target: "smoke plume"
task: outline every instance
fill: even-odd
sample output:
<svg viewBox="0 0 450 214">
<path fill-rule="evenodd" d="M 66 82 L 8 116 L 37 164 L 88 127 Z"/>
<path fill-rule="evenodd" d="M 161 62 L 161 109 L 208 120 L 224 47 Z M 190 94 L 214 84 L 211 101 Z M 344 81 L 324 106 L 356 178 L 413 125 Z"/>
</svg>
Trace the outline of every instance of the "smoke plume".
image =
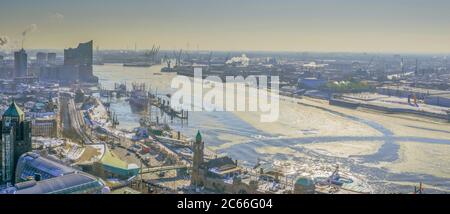
<svg viewBox="0 0 450 214">
<path fill-rule="evenodd" d="M 9 38 L 6 36 L 0 35 L 0 47 L 7 45 L 9 41 Z"/>
<path fill-rule="evenodd" d="M 37 26 L 36 24 L 32 24 L 26 27 L 26 28 L 22 33 L 22 37 L 26 38 L 24 37 L 28 36 L 26 35 L 33 32 L 37 30 Z"/>
<path fill-rule="evenodd" d="M 234 57 L 227 61 L 226 64 L 234 64 L 238 63 L 242 65 L 247 66 L 249 65 L 250 59 L 244 54 L 243 53 L 241 57 Z"/>
</svg>

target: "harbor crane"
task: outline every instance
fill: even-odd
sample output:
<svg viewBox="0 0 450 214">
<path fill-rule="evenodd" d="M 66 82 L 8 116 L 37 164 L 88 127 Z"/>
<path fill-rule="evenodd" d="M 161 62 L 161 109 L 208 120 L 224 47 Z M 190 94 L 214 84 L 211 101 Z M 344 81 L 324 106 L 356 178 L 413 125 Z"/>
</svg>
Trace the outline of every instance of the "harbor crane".
<svg viewBox="0 0 450 214">
<path fill-rule="evenodd" d="M 180 66 L 181 64 L 181 60 L 182 50 L 181 48 L 179 52 L 177 56 L 176 54 L 176 66 Z"/>
<path fill-rule="evenodd" d="M 208 70 L 210 70 L 211 66 L 211 61 L 213 52 L 211 51 L 208 58 Z"/>
<path fill-rule="evenodd" d="M 155 61 L 159 52 L 160 48 L 160 46 L 153 45 L 151 50 L 150 51 L 146 51 L 144 55 L 148 58 L 151 58 L 153 62 Z"/>
</svg>

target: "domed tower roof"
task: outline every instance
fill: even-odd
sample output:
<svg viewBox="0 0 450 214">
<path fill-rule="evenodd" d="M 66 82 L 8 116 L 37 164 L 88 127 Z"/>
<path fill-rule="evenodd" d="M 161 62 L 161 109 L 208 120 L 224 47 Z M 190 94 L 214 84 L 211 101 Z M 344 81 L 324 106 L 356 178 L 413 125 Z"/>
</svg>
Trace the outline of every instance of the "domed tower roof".
<svg viewBox="0 0 450 214">
<path fill-rule="evenodd" d="M 4 112 L 3 116 L 6 117 L 17 117 L 21 119 L 23 119 L 24 115 L 24 113 L 15 102 L 14 99 L 13 101 L 10 105 L 8 109 Z"/>
<path fill-rule="evenodd" d="M 198 131 L 196 137 L 196 142 L 202 142 L 202 137 L 199 130 Z"/>
<path fill-rule="evenodd" d="M 300 177 L 298 178 L 297 179 L 295 184 L 297 185 L 306 186 L 314 186 L 315 184 L 314 180 L 312 178 L 308 177 Z"/>
</svg>

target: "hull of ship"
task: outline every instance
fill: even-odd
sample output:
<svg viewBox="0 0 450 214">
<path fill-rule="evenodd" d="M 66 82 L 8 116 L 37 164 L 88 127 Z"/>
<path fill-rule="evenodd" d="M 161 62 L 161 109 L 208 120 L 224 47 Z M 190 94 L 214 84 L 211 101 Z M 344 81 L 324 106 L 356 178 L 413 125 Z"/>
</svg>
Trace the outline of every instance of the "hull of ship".
<svg viewBox="0 0 450 214">
<path fill-rule="evenodd" d="M 123 66 L 126 67 L 151 67 L 152 65 L 153 64 L 145 63 L 124 63 Z"/>
<path fill-rule="evenodd" d="M 129 102 L 132 110 L 134 112 L 146 112 L 148 109 L 149 102 L 144 100 L 145 99 L 136 99 L 130 98 Z"/>
</svg>

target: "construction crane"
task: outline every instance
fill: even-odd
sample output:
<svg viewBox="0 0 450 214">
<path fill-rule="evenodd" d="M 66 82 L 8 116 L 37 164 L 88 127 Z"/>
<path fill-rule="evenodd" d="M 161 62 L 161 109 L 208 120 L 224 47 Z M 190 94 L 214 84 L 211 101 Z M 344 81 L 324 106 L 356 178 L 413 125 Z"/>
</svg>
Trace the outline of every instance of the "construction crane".
<svg viewBox="0 0 450 214">
<path fill-rule="evenodd" d="M 186 60 L 184 61 L 190 62 L 192 65 L 193 63 L 192 59 L 191 61 L 191 56 L 189 52 L 190 51 L 186 51 L 184 52 L 186 56 Z"/>
<path fill-rule="evenodd" d="M 181 48 L 177 57 L 177 60 L 176 65 L 179 66 L 181 65 L 181 60 L 182 50 Z"/>
<path fill-rule="evenodd" d="M 208 58 L 208 69 L 210 69 L 211 65 L 211 61 L 213 52 L 211 51 Z"/>
<path fill-rule="evenodd" d="M 175 58 L 175 66 L 180 66 L 181 64 L 181 54 L 183 53 L 183 49 L 180 49 L 180 52 L 178 54 L 174 51 L 173 50 L 173 55 Z"/>
<path fill-rule="evenodd" d="M 179 65 L 178 64 L 177 54 L 175 50 L 174 50 L 172 54 L 173 59 L 175 59 L 175 66 Z"/>
<path fill-rule="evenodd" d="M 226 64 L 230 57 L 230 53 L 228 52 L 224 62 L 224 64 Z"/>
</svg>

